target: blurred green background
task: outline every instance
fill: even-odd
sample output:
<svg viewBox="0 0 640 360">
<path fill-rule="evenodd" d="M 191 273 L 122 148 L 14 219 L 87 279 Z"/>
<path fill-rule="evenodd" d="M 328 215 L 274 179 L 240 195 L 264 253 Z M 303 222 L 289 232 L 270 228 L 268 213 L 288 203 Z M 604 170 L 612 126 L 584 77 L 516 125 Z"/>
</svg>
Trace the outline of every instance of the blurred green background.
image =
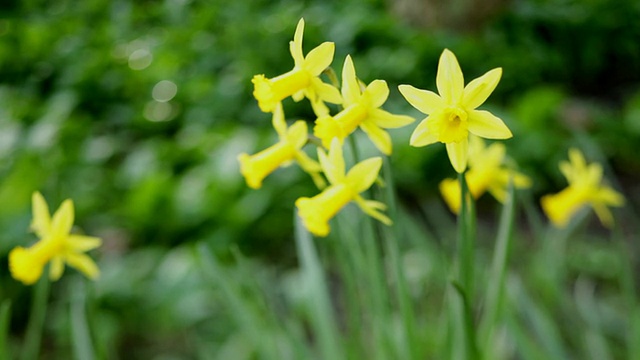
<svg viewBox="0 0 640 360">
<path fill-rule="evenodd" d="M 26 232 L 31 218 L 30 199 L 32 191 L 41 190 L 53 210 L 66 198 L 74 199 L 78 229 L 104 239 L 104 246 L 93 253 L 104 274 L 90 292 L 97 347 L 111 358 L 150 358 L 159 354 L 191 354 L 195 337 L 214 344 L 227 336 L 217 323 L 226 321 L 223 310 L 210 306 L 193 268 L 187 245 L 203 241 L 227 259 L 234 248 L 263 264 L 266 279 L 283 272 L 297 261 L 292 244 L 294 199 L 315 193 L 311 180 L 296 167 L 281 169 L 266 179 L 262 190 L 249 190 L 239 173 L 236 157 L 240 152 L 255 153 L 276 140 L 268 114 L 261 113 L 252 95 L 251 76 L 262 73 L 271 78 L 288 70 L 294 65 L 287 49 L 299 17 L 306 18 L 304 52 L 327 40 L 337 44 L 333 66 L 339 74 L 345 55 L 352 54 L 359 77 L 366 82 L 384 78 L 392 90 L 385 109 L 423 119 L 396 91 L 399 83 L 434 90 L 438 57 L 445 47 L 456 53 L 467 81 L 494 67 L 503 66 L 503 80 L 484 106 L 502 117 L 515 134 L 506 144 L 511 156 L 536 183 L 527 196 L 535 201 L 541 194 L 558 190 L 566 184 L 556 167 L 571 145 L 582 148 L 591 160 L 603 161 L 611 181 L 629 199 L 620 221 L 632 224 L 639 200 L 640 140 L 640 5 L 636 0 L 492 0 L 307 1 L 91 0 L 77 1 L 7 0 L 0 5 L 0 263 L 0 299 L 13 299 L 12 333 L 17 341 L 24 331 L 31 291 L 9 277 L 6 256 L 13 246 L 29 244 L 35 237 Z M 414 125 L 393 132 L 394 153 L 391 159 L 396 186 L 405 207 L 432 225 L 449 218 L 437 192 L 437 182 L 453 175 L 442 145 L 418 149 L 407 146 Z M 44 346 L 54 352 L 67 348 L 65 310 L 77 273 L 72 270 L 55 286 Z M 308 102 L 284 102 L 287 119 L 313 119 Z M 478 205 L 491 211 L 498 206 L 486 198 Z"/>
</svg>

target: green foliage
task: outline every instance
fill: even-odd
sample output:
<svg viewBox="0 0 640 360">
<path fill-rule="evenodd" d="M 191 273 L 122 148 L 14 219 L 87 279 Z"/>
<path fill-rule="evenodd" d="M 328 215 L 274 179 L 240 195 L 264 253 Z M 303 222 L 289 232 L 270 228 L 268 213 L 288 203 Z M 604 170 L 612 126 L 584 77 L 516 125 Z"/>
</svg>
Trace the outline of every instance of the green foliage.
<svg viewBox="0 0 640 360">
<path fill-rule="evenodd" d="M 387 79 L 392 90 L 387 110 L 421 117 L 394 91 L 402 82 L 434 90 L 438 56 L 444 47 L 454 49 L 470 80 L 490 68 L 502 66 L 505 74 L 489 105 L 513 130 L 515 137 L 506 143 L 510 154 L 535 183 L 533 191 L 520 196 L 527 218 L 517 216 L 510 249 L 507 234 L 498 238 L 504 257 L 491 259 L 496 233 L 496 205 L 478 201 L 478 236 L 473 279 L 467 279 L 485 304 L 472 303 L 474 315 L 490 311 L 478 324 L 493 331 L 478 346 L 504 358 L 639 358 L 640 319 L 632 267 L 638 248 L 621 235 L 608 236 L 600 228 L 580 223 L 568 234 L 547 233 L 533 199 L 562 185 L 557 165 L 570 145 L 583 145 L 593 157 L 612 164 L 607 175 L 616 174 L 631 203 L 619 217 L 626 233 L 637 234 L 636 215 L 638 192 L 640 120 L 640 25 L 636 0 L 590 1 L 536 0 L 509 2 L 475 33 L 410 27 L 382 1 L 180 1 L 85 0 L 81 1 L 4 1 L 0 10 L 0 267 L 7 269 L 6 255 L 15 245 L 29 245 L 30 195 L 40 189 L 54 205 L 67 198 L 75 199 L 78 230 L 104 238 L 106 244 L 94 254 L 104 274 L 96 284 L 85 284 L 73 273 L 52 286 L 41 351 L 43 358 L 87 357 L 92 352 L 98 359 L 135 358 L 312 358 L 324 357 L 441 358 L 450 332 L 446 306 L 451 290 L 449 281 L 455 224 L 437 195 L 437 182 L 452 174 L 442 146 L 417 150 L 407 145 L 411 129 L 395 131 L 386 201 L 399 196 L 393 231 L 377 229 L 348 211 L 337 220 L 338 234 L 313 244 L 315 253 L 296 254 L 292 208 L 296 198 L 314 193 L 312 181 L 294 167 L 277 170 L 258 192 L 247 188 L 238 170 L 236 154 L 257 152 L 275 139 L 268 114 L 261 113 L 251 95 L 251 77 L 259 72 L 271 77 L 292 67 L 287 45 L 299 17 L 306 18 L 305 51 L 325 40 L 335 41 L 337 51 L 333 66 L 339 70 L 346 55 L 351 54 L 362 80 Z M 5 270 L 0 277 L 0 354 L 19 355 L 30 315 L 31 291 L 11 279 Z M 287 119 L 313 119 L 307 104 L 286 100 Z M 178 90 L 169 100 L 157 95 L 161 82 L 169 80 Z M 493 262 L 492 274 L 500 274 L 500 285 L 487 284 L 488 264 Z M 500 233 L 510 233 L 503 219 Z"/>
</svg>

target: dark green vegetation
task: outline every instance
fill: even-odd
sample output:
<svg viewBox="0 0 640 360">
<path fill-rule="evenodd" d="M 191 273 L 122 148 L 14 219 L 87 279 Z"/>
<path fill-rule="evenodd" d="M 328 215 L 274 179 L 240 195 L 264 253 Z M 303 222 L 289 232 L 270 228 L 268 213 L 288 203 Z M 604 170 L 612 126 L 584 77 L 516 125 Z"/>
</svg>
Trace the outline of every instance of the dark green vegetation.
<svg viewBox="0 0 640 360">
<path fill-rule="evenodd" d="M 511 308 L 508 325 L 520 351 L 534 359 L 599 354 L 624 359 L 627 321 L 632 322 L 633 271 L 620 260 L 621 246 L 637 265 L 637 220 L 640 137 L 640 9 L 635 1 L 510 1 L 472 29 L 427 28 L 410 25 L 381 1 L 134 1 L 114 0 L 58 1 L 13 0 L 0 5 L 0 263 L 6 271 L 6 255 L 13 246 L 29 244 L 30 195 L 39 189 L 55 209 L 64 198 L 74 199 L 79 229 L 104 239 L 104 246 L 93 253 L 104 274 L 96 284 L 81 284 L 74 270 L 53 285 L 43 344 L 45 358 L 63 358 L 71 351 L 69 306 L 80 286 L 86 287 L 90 333 L 100 358 L 151 358 L 156 355 L 210 357 L 236 354 L 248 342 L 261 349 L 233 315 L 247 308 L 229 309 L 229 294 L 243 294 L 254 313 L 248 320 L 263 321 L 257 329 L 270 329 L 276 318 L 296 315 L 292 273 L 299 262 L 294 247 L 293 204 L 296 198 L 315 193 L 311 180 L 296 167 L 282 169 L 268 178 L 259 192 L 246 187 L 238 171 L 236 154 L 261 150 L 276 139 L 268 114 L 261 113 L 252 95 L 251 77 L 259 72 L 272 77 L 292 68 L 288 45 L 299 17 L 306 18 L 305 51 L 325 40 L 337 43 L 334 67 L 339 73 L 345 56 L 351 53 L 359 76 L 365 81 L 387 79 L 392 90 L 386 109 L 420 117 L 395 90 L 401 83 L 434 90 L 438 56 L 446 46 L 455 52 L 468 80 L 496 66 L 504 67 L 504 77 L 486 106 L 504 119 L 515 135 L 506 144 L 511 156 L 534 181 L 533 190 L 519 195 L 510 278 L 510 300 L 524 304 L 522 314 Z M 393 176 L 411 240 L 400 242 L 410 280 L 412 299 L 418 306 L 420 334 L 427 337 L 438 332 L 429 321 L 437 317 L 446 283 L 445 257 L 451 253 L 456 223 L 437 195 L 437 182 L 452 174 L 443 146 L 415 149 L 407 145 L 411 127 L 394 132 Z M 611 234 L 589 216 L 567 243 L 566 258 L 542 243 L 545 220 L 538 217 L 536 198 L 566 185 L 556 166 L 570 145 L 580 147 L 589 159 L 604 163 L 606 178 L 627 196 L 627 206 L 615 213 L 620 226 Z M 32 292 L 1 271 L 0 300 L 12 299 L 10 346 L 20 348 Z M 499 207 L 489 197 L 479 200 L 479 264 L 486 262 L 494 241 Z M 344 274 L 334 245 L 340 243 L 338 236 L 317 243 L 330 274 Z M 194 254 L 196 243 L 213 250 L 220 260 L 215 278 L 206 277 Z M 177 85 L 177 95 L 167 102 L 154 101 L 154 87 L 165 79 Z M 296 104 L 287 99 L 286 117 L 313 119 L 306 101 Z M 548 272 L 545 261 L 561 262 L 563 271 Z M 294 334 L 305 333 L 296 322 L 282 326 Z M 171 87 L 159 86 L 155 94 L 161 101 Z M 216 278 L 236 287 L 232 289 L 217 287 Z M 417 352 L 433 355 L 428 341 Z M 346 284 L 336 275 L 335 292 Z"/>
</svg>

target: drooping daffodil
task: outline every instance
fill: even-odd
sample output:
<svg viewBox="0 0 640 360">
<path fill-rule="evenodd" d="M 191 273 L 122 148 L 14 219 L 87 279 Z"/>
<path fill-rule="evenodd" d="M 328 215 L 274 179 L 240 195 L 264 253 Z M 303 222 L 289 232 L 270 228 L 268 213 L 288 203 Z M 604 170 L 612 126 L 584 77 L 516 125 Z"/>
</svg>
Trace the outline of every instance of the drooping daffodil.
<svg viewBox="0 0 640 360">
<path fill-rule="evenodd" d="M 402 127 L 416 120 L 409 116 L 392 114 L 380 108 L 388 98 L 389 94 L 387 83 L 383 80 L 373 80 L 363 91 L 356 76 L 355 68 L 351 56 L 346 56 L 342 72 L 342 85 L 341 90 L 344 109 L 334 116 L 327 115 L 318 118 L 314 130 L 314 135 L 321 139 L 324 147 L 328 149 L 334 137 L 342 143 L 344 139 L 359 127 L 365 132 L 377 148 L 386 155 L 390 155 L 392 151 L 392 144 L 390 136 L 384 129 Z"/>
<path fill-rule="evenodd" d="M 465 87 L 463 75 L 455 55 L 446 48 L 440 57 L 436 79 L 436 83 L 439 94 L 426 90 L 422 90 L 409 85 L 400 85 L 399 90 L 408 102 L 414 107 L 428 116 L 417 126 L 411 137 L 410 142 L 412 146 L 421 147 L 437 142 L 445 143 L 449 159 L 456 172 L 461 173 L 466 169 L 468 156 L 468 137 L 470 133 L 487 139 L 506 139 L 512 137 L 512 133 L 501 119 L 487 111 L 475 109 L 486 100 L 496 87 L 501 77 L 502 69 L 498 68 L 489 71 L 480 77 L 472 81 Z"/>
<path fill-rule="evenodd" d="M 573 216 L 582 208 L 586 206 L 591 206 L 604 226 L 610 227 L 614 224 L 613 216 L 608 206 L 621 207 L 624 203 L 624 197 L 612 188 L 602 184 L 603 169 L 601 165 L 597 163 L 587 164 L 583 155 L 578 149 L 573 148 L 569 149 L 569 162 L 564 161 L 560 163 L 560 169 L 570 185 L 557 194 L 547 195 L 541 198 L 542 209 L 554 225 L 561 228 L 566 227 Z"/>
<path fill-rule="evenodd" d="M 299 101 L 306 96 L 314 107 L 323 106 L 322 101 L 337 104 L 341 102 L 340 92 L 334 87 L 321 81 L 319 77 L 324 70 L 329 67 L 333 60 L 335 45 L 331 42 L 325 42 L 310 51 L 305 58 L 302 49 L 302 43 L 304 28 L 304 19 L 299 20 L 294 36 L 294 40 L 290 42 L 290 52 L 294 60 L 294 68 L 285 74 L 269 79 L 262 74 L 254 76 L 252 80 L 254 87 L 254 96 L 258 101 L 260 109 L 264 112 L 272 112 L 283 99 L 292 96 L 295 101 Z"/>
<path fill-rule="evenodd" d="M 100 238 L 82 235 L 70 234 L 74 219 L 74 209 L 72 200 L 66 199 L 52 217 L 44 198 L 39 192 L 35 192 L 32 196 L 33 217 L 31 228 L 39 238 L 38 242 L 29 248 L 15 247 L 9 254 L 9 269 L 13 278 L 22 282 L 26 285 L 34 284 L 41 276 L 46 263 L 50 263 L 49 274 L 51 280 L 57 280 L 62 276 L 65 264 L 77 269 L 90 279 L 96 279 L 99 275 L 99 269 L 95 263 L 85 252 L 99 247 L 102 242 Z"/>
<path fill-rule="evenodd" d="M 386 209 L 386 205 L 380 202 L 365 199 L 359 194 L 372 186 L 378 176 L 382 163 L 382 158 L 376 157 L 367 159 L 356 164 L 345 174 L 345 162 L 343 156 L 342 147 L 338 139 L 334 137 L 327 155 L 322 148 L 318 148 L 318 157 L 324 173 L 331 184 L 319 194 L 311 198 L 303 197 L 296 200 L 296 206 L 305 227 L 314 235 L 323 237 L 328 235 L 330 231 L 329 221 L 345 206 L 353 200 L 364 212 L 387 225 L 393 223 L 387 216 L 380 212 Z"/>
<path fill-rule="evenodd" d="M 466 180 L 469 192 L 474 199 L 477 199 L 487 191 L 493 195 L 499 202 L 504 203 L 508 193 L 507 191 L 510 180 L 516 189 L 522 189 L 531 187 L 531 182 L 530 178 L 523 174 L 507 167 L 505 164 L 506 154 L 506 149 L 503 143 L 493 143 L 487 147 L 483 140 L 476 136 L 469 136 L 469 168 L 465 175 Z M 455 213 L 460 212 L 461 198 L 461 191 L 458 179 L 444 179 L 439 186 L 442 195 L 449 208 Z"/>
<path fill-rule="evenodd" d="M 238 158 L 240 165 L 240 170 L 245 179 L 248 186 L 254 189 L 260 188 L 264 178 L 280 167 L 289 165 L 292 161 L 296 161 L 301 167 L 305 171 L 311 175 L 314 181 L 319 188 L 323 188 L 325 183 L 321 175 L 322 170 L 319 163 L 310 158 L 301 148 L 307 143 L 308 137 L 308 130 L 306 122 L 302 120 L 297 121 L 289 128 L 285 121 L 283 109 L 281 104 L 277 104 L 272 117 L 272 123 L 279 137 L 279 141 L 275 144 L 253 155 L 249 155 L 245 153 L 240 154 Z"/>
</svg>

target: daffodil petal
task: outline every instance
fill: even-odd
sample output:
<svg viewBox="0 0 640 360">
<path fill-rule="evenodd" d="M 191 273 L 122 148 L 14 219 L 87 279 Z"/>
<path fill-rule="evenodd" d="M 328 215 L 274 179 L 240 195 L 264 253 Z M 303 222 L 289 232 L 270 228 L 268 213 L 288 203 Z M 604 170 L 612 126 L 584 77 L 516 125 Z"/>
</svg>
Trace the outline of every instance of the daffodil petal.
<svg viewBox="0 0 640 360">
<path fill-rule="evenodd" d="M 405 115 L 400 115 L 392 114 L 384 110 L 380 109 L 370 109 L 368 116 L 368 121 L 372 122 L 376 125 L 382 128 L 397 128 L 405 126 L 415 121 L 413 117 Z"/>
<path fill-rule="evenodd" d="M 473 80 L 464 88 L 463 92 L 462 105 L 469 110 L 474 109 L 486 101 L 486 100 L 494 90 L 499 82 L 502 74 L 502 68 L 496 68 L 489 71 L 482 76 Z"/>
<path fill-rule="evenodd" d="M 364 213 L 383 223 L 384 224 L 389 226 L 393 224 L 392 220 L 387 216 L 378 211 L 386 209 L 386 205 L 380 202 L 372 200 L 366 200 L 359 195 L 354 198 L 356 203 L 361 209 Z"/>
<path fill-rule="evenodd" d="M 438 134 L 430 131 L 429 122 L 434 120 L 433 117 L 438 116 L 437 114 L 429 116 L 420 122 L 412 134 L 410 140 L 410 145 L 416 147 L 420 147 L 424 146 L 429 145 L 438 141 Z"/>
<path fill-rule="evenodd" d="M 596 214 L 596 215 L 604 226 L 608 228 L 612 228 L 614 224 L 614 220 L 613 215 L 610 209 L 605 205 L 601 203 L 596 203 L 598 204 L 592 204 L 592 208 L 593 208 Z"/>
<path fill-rule="evenodd" d="M 311 50 L 306 56 L 302 67 L 314 76 L 319 76 L 330 65 L 333 60 L 335 45 L 333 42 L 324 42 L 317 47 Z"/>
<path fill-rule="evenodd" d="M 446 147 L 449 159 L 453 167 L 457 173 L 463 173 L 467 167 L 468 151 L 468 140 L 464 139 L 463 141 L 457 142 L 446 143 Z"/>
<path fill-rule="evenodd" d="M 348 54 L 343 65 L 342 76 L 342 84 L 341 91 L 344 102 L 345 107 L 346 107 L 358 101 L 361 97 L 361 93 L 358 81 L 356 76 L 355 69 L 353 62 L 350 56 Z"/>
<path fill-rule="evenodd" d="M 390 155 L 392 151 L 392 143 L 391 138 L 387 132 L 371 122 L 366 121 L 360 124 L 361 129 L 367 134 L 370 139 L 374 144 L 382 153 L 386 155 Z"/>
<path fill-rule="evenodd" d="M 281 139 L 285 136 L 287 130 L 287 126 L 286 124 L 282 104 L 281 102 L 276 105 L 272 117 L 272 125 L 278 134 Z"/>
<path fill-rule="evenodd" d="M 331 184 L 336 184 L 344 179 L 345 173 L 345 165 L 341 145 L 338 139 L 334 138 L 331 143 L 331 144 L 328 156 L 321 148 L 318 148 L 318 157 L 324 173 Z"/>
<path fill-rule="evenodd" d="M 512 133 L 502 120 L 489 112 L 482 110 L 472 110 L 468 112 L 468 131 L 473 134 L 484 138 L 493 139 L 506 139 L 512 137 Z"/>
<path fill-rule="evenodd" d="M 55 281 L 59 280 L 63 274 L 64 270 L 64 265 L 63 256 L 60 255 L 52 257 L 50 264 L 49 272 L 49 276 L 50 280 Z"/>
<path fill-rule="evenodd" d="M 389 89 L 386 81 L 382 80 L 375 80 L 366 87 L 365 92 L 366 96 L 368 96 L 370 103 L 370 107 L 377 108 L 383 105 L 386 101 L 389 95 Z"/>
<path fill-rule="evenodd" d="M 462 97 L 464 86 L 464 80 L 462 72 L 458 62 L 454 54 L 450 50 L 445 49 L 440 57 L 436 79 L 436 84 L 440 95 L 448 105 L 452 105 L 458 102 Z"/>
<path fill-rule="evenodd" d="M 49 211 L 48 206 L 44 198 L 40 192 L 34 192 L 32 195 L 32 205 L 33 219 L 30 226 L 39 238 L 44 238 L 51 230 L 51 219 Z"/>
<path fill-rule="evenodd" d="M 89 251 L 98 247 L 102 244 L 102 240 L 97 237 L 81 235 L 71 234 L 68 238 L 68 244 L 74 251 L 83 252 Z"/>
<path fill-rule="evenodd" d="M 93 280 L 98 277 L 100 272 L 99 269 L 93 260 L 88 256 L 84 254 L 74 253 L 68 253 L 65 257 L 67 264 L 72 267 L 83 273 L 84 275 Z"/>
<path fill-rule="evenodd" d="M 304 61 L 304 58 L 302 48 L 302 44 L 304 28 L 304 20 L 305 19 L 301 18 L 298 23 L 295 32 L 293 41 L 290 41 L 290 52 L 294 61 L 296 67 L 301 67 Z"/>
<path fill-rule="evenodd" d="M 61 205 L 54 215 L 53 215 L 51 227 L 52 236 L 59 236 L 66 237 L 69 233 L 73 225 L 74 217 L 74 210 L 73 203 L 70 199 L 66 199 Z"/>
<path fill-rule="evenodd" d="M 287 130 L 286 137 L 287 142 L 291 144 L 296 149 L 301 149 L 306 143 L 308 139 L 308 130 L 306 122 L 303 120 L 298 120 Z"/>
<path fill-rule="evenodd" d="M 342 98 L 340 93 L 338 89 L 331 85 L 323 82 L 318 78 L 312 78 L 311 82 L 313 90 L 319 99 L 330 103 L 337 104 L 342 103 Z"/>
<path fill-rule="evenodd" d="M 382 164 L 382 158 L 378 157 L 374 157 L 365 160 L 358 163 L 352 167 L 346 176 L 346 180 L 355 191 L 357 194 L 366 190 L 375 182 Z"/>
<path fill-rule="evenodd" d="M 460 187 L 457 179 L 445 179 L 439 183 L 439 188 L 440 192 L 445 202 L 453 213 L 458 214 L 460 210 L 461 198 Z"/>
<path fill-rule="evenodd" d="M 433 92 L 416 88 L 410 85 L 400 85 L 398 88 L 403 97 L 415 108 L 421 112 L 428 115 L 435 113 L 445 107 L 445 102 L 441 97 Z"/>
</svg>

